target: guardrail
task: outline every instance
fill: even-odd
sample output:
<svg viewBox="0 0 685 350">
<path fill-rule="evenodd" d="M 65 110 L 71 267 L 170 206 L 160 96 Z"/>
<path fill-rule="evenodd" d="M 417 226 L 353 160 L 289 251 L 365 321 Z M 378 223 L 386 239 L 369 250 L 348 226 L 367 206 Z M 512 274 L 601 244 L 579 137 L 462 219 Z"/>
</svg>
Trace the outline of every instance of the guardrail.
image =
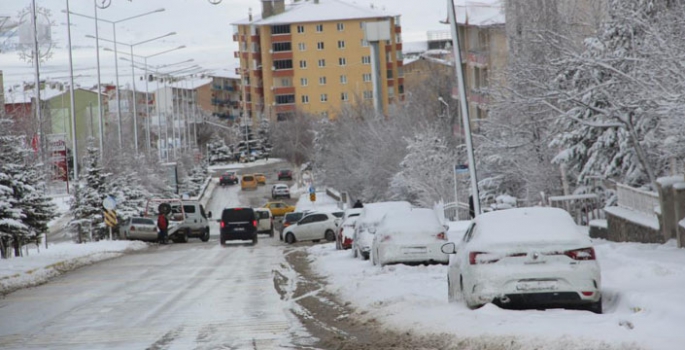
<svg viewBox="0 0 685 350">
<path fill-rule="evenodd" d="M 623 184 L 617 183 L 616 186 L 618 201 L 618 206 L 635 210 L 644 214 L 656 217 L 655 208 L 660 206 L 659 197 L 658 193 L 637 189 Z"/>
</svg>

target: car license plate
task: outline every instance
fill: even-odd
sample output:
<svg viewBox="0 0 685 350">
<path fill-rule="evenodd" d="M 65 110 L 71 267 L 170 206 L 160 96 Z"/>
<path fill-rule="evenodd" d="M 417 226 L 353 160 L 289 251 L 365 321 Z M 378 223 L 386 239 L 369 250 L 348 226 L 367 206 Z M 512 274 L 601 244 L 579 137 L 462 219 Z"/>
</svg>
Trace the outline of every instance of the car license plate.
<svg viewBox="0 0 685 350">
<path fill-rule="evenodd" d="M 234 228 L 234 231 L 242 231 L 246 230 L 242 227 L 238 227 Z"/>
<path fill-rule="evenodd" d="M 427 253 L 427 248 L 425 247 L 404 247 L 406 248 L 402 248 L 402 253 L 405 254 L 423 254 Z"/>
<path fill-rule="evenodd" d="M 558 289 L 557 281 L 527 281 L 523 282 L 519 282 L 517 285 L 517 290 L 522 291 L 553 291 Z"/>
</svg>

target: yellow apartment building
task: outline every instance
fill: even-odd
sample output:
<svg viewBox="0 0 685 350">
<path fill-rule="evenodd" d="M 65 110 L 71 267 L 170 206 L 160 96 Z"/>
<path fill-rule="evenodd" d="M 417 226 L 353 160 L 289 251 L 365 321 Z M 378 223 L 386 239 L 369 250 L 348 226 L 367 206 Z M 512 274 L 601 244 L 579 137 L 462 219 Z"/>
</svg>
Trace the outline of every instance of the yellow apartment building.
<svg viewBox="0 0 685 350">
<path fill-rule="evenodd" d="M 403 99 L 404 85 L 402 70 L 402 51 L 401 28 L 398 15 L 360 6 L 343 0 L 321 0 L 297 1 L 286 5 L 284 0 L 262 0 L 261 16 L 251 16 L 234 24 L 233 40 L 239 42 L 239 51 L 235 51 L 235 57 L 240 59 L 240 67 L 235 70 L 242 78 L 242 114 L 254 120 L 265 117 L 273 121 L 286 120 L 296 113 L 305 113 L 333 119 L 337 113 L 345 104 L 369 103 L 373 101 L 371 50 L 364 34 L 364 22 L 389 21 L 390 39 L 380 43 L 379 66 L 381 91 L 379 97 L 382 103 L 383 111 L 387 113 L 388 105 Z"/>
</svg>

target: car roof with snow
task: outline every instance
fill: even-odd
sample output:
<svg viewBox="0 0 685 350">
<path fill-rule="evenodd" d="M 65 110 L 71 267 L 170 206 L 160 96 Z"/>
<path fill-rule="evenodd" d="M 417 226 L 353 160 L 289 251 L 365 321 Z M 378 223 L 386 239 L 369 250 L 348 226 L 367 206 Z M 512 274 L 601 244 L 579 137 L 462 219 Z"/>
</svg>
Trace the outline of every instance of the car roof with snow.
<svg viewBox="0 0 685 350">
<path fill-rule="evenodd" d="M 389 212 L 383 218 L 377 229 L 378 232 L 393 233 L 434 233 L 444 232 L 445 228 L 441 224 L 434 210 L 423 208 L 412 208 L 409 210 L 404 210 Z"/>
<path fill-rule="evenodd" d="M 389 202 L 370 203 L 365 205 L 362 212 L 360 216 L 363 223 L 376 223 L 381 221 L 384 215 L 390 212 L 407 210 L 411 209 L 411 203 L 404 201 L 393 201 Z"/>
<path fill-rule="evenodd" d="M 274 188 L 286 188 L 287 190 L 288 186 L 285 184 L 276 184 L 275 183 Z"/>
</svg>

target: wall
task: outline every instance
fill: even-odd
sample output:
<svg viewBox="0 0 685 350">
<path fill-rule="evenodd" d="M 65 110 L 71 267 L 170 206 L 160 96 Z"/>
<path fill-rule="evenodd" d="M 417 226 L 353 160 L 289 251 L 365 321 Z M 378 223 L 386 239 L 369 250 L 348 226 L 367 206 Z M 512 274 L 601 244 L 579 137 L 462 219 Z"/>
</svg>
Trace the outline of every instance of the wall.
<svg viewBox="0 0 685 350">
<path fill-rule="evenodd" d="M 664 243 L 665 241 L 659 231 L 652 228 L 640 225 L 632 221 L 616 215 L 607 214 L 608 233 L 606 239 L 617 242 L 630 242 L 653 243 Z"/>
</svg>

